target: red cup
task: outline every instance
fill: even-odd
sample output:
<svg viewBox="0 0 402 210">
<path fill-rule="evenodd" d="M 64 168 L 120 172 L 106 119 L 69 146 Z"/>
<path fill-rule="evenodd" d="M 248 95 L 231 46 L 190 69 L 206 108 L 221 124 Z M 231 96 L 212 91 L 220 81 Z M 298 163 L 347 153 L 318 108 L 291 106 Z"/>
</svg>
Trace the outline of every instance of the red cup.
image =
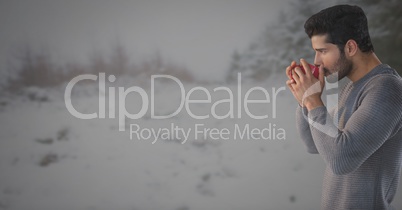
<svg viewBox="0 0 402 210">
<path fill-rule="evenodd" d="M 319 77 L 319 67 L 316 66 L 311 64 L 308 64 L 311 70 L 314 77 L 318 79 Z M 299 67 L 303 72 L 304 74 L 305 72 L 303 65 L 299 64 L 301 65 L 296 65 L 296 67 Z M 291 72 L 290 71 L 290 76 L 292 80 L 293 78 Z M 293 68 L 292 70 L 294 70 Z"/>
</svg>

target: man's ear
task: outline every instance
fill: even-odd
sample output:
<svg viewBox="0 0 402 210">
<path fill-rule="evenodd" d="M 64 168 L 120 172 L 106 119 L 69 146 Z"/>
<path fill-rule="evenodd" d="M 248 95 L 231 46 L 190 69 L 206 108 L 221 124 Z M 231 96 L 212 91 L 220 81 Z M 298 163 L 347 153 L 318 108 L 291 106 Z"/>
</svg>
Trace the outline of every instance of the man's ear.
<svg viewBox="0 0 402 210">
<path fill-rule="evenodd" d="M 357 53 L 358 49 L 358 46 L 355 40 L 351 39 L 350 40 L 349 39 L 345 45 L 345 49 L 344 47 L 345 54 L 349 56 L 349 57 L 353 56 Z"/>
</svg>

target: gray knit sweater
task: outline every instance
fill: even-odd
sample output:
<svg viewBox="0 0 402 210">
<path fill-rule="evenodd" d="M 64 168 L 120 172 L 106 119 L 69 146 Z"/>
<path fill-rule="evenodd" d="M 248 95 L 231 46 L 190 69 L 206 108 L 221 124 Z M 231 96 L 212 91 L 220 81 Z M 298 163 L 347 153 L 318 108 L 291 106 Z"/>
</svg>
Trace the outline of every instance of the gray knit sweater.
<svg viewBox="0 0 402 210">
<path fill-rule="evenodd" d="M 328 112 L 325 106 L 317 107 L 309 112 L 304 108 L 298 107 L 296 116 L 298 131 L 309 153 L 319 153 L 326 163 L 326 169 L 323 182 L 322 203 L 322 209 L 327 209 L 345 210 L 349 209 L 372 210 L 393 209 L 391 203 L 396 192 L 401 173 L 402 153 L 402 80 L 395 70 L 384 64 L 380 64 L 358 81 L 349 83 L 340 91 L 338 104 L 336 108 Z"/>
</svg>

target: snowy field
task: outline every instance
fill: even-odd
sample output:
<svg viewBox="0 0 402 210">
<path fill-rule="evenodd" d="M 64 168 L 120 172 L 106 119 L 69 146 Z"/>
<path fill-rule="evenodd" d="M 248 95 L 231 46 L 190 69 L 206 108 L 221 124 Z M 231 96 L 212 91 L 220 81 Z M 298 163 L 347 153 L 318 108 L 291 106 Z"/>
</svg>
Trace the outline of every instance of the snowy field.
<svg viewBox="0 0 402 210">
<path fill-rule="evenodd" d="M 243 106 L 240 119 L 238 115 L 238 84 L 223 85 L 234 92 L 234 118 L 217 119 L 211 115 L 212 103 L 229 97 L 226 91 L 212 91 L 220 85 L 202 85 L 184 84 L 186 92 L 196 86 L 205 87 L 211 94 L 211 103 L 198 103 L 190 105 L 192 113 L 199 116 L 209 114 L 209 118 L 200 120 L 191 118 L 185 107 L 176 115 L 167 119 L 152 119 L 150 108 L 141 119 L 124 119 L 124 127 L 119 126 L 119 101 L 109 106 L 109 93 L 105 95 L 106 119 L 77 119 L 67 110 L 64 98 L 65 86 L 51 90 L 31 88 L 19 96 L 2 94 L 0 101 L 0 209 L 25 210 L 163 210 L 204 210 L 208 209 L 225 210 L 308 210 L 319 209 L 324 164 L 318 155 L 309 155 L 296 135 L 294 120 L 295 101 L 287 90 L 278 92 L 274 111 L 271 89 L 284 87 L 284 81 L 277 79 L 270 82 L 258 83 L 242 83 L 240 99 L 253 87 L 262 87 L 266 89 L 271 99 L 270 103 L 250 104 L 249 109 L 253 115 L 269 115 L 266 119 L 257 120 L 249 118 Z M 159 115 L 173 113 L 179 106 L 180 92 L 176 83 L 155 82 L 155 113 Z M 96 82 L 74 87 L 71 101 L 76 110 L 85 113 L 98 112 L 99 97 Z M 151 129 L 163 131 L 171 130 L 172 125 L 185 131 L 191 129 L 187 140 L 182 136 L 171 133 L 157 138 L 139 139 L 129 128 L 145 129 L 141 137 L 146 137 Z M 124 78 L 106 86 L 111 87 L 140 85 L 150 94 L 150 82 L 138 79 Z M 142 102 L 138 94 L 127 95 L 125 106 L 130 113 L 139 113 Z M 196 124 L 201 128 L 208 128 L 228 132 L 219 137 L 214 133 L 194 135 Z M 247 124 L 251 130 L 263 131 L 263 138 L 256 133 L 247 139 L 245 134 L 239 138 Z M 214 107 L 217 115 L 222 116 L 229 111 L 228 103 Z M 395 209 L 402 209 L 402 195 L 400 190 L 394 201 Z M 264 99 L 263 91 L 254 91 L 248 98 L 259 100 Z M 194 91 L 192 99 L 206 99 L 205 93 Z M 114 119 L 109 119 L 109 110 L 116 110 Z"/>
</svg>

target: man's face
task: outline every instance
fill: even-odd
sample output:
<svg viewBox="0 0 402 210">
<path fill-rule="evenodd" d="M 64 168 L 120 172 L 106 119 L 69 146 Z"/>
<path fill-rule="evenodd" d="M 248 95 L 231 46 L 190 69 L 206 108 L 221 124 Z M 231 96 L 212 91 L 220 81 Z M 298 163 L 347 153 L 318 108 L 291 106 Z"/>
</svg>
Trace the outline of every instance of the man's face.
<svg viewBox="0 0 402 210">
<path fill-rule="evenodd" d="M 328 83 L 334 83 L 340 80 L 349 74 L 353 68 L 353 62 L 346 58 L 344 52 L 341 53 L 337 45 L 326 42 L 326 35 L 315 35 L 311 37 L 312 46 L 316 53 L 314 63 L 316 65 L 323 66 L 324 70 L 324 74 L 327 79 Z"/>
</svg>

